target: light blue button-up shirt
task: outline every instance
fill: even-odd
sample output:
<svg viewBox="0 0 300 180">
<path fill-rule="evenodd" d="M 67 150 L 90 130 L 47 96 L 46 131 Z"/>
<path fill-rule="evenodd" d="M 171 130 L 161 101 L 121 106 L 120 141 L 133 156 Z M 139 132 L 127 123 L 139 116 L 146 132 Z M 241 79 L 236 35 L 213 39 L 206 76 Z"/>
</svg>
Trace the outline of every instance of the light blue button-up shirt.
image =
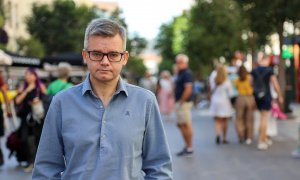
<svg viewBox="0 0 300 180">
<path fill-rule="evenodd" d="M 56 179 L 77 180 L 134 180 L 151 179 L 168 180 L 172 179 L 171 158 L 159 110 L 154 94 L 147 90 L 127 83 L 120 79 L 118 83 L 117 90 L 106 108 L 104 108 L 102 101 L 93 93 L 88 76 L 83 83 L 61 92 L 54 97 L 46 117 L 37 153 L 33 175 L 34 180 Z"/>
</svg>

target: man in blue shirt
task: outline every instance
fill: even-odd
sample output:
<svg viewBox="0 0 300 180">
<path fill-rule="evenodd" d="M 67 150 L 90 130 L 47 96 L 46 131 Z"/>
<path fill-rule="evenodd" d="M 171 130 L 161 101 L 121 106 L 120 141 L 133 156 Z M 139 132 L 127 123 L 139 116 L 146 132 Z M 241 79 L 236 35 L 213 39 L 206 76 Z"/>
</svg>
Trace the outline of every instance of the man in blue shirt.
<svg viewBox="0 0 300 180">
<path fill-rule="evenodd" d="M 177 125 L 179 128 L 182 134 L 183 138 L 185 142 L 185 146 L 182 151 L 177 154 L 179 156 L 189 156 L 193 154 L 192 141 L 193 130 L 192 127 L 192 119 L 191 110 L 193 106 L 192 98 L 193 76 L 191 71 L 188 67 L 188 61 L 189 61 L 188 57 L 184 54 L 178 54 L 176 57 L 177 79 L 176 77 L 175 87 L 176 109 L 177 121 Z"/>
<path fill-rule="evenodd" d="M 95 19 L 88 26 L 85 33 L 84 47 L 82 54 L 89 70 L 89 74 L 84 82 L 59 93 L 54 97 L 47 114 L 38 150 L 33 173 L 33 180 L 56 179 L 89 180 L 130 180 L 153 179 L 168 180 L 172 179 L 171 158 L 156 98 L 152 92 L 136 86 L 128 84 L 120 78 L 122 67 L 126 65 L 129 55 L 126 49 L 126 30 L 116 22 L 106 19 Z"/>
</svg>

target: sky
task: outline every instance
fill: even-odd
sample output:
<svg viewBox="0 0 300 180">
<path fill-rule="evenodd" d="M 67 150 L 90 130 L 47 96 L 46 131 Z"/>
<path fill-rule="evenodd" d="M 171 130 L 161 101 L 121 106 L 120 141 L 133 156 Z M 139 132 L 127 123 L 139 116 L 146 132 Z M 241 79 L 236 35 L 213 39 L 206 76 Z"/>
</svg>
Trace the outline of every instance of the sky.
<svg viewBox="0 0 300 180">
<path fill-rule="evenodd" d="M 182 15 L 181 14 L 184 9 L 189 9 L 192 0 L 105 0 L 108 1 L 117 1 L 120 7 L 123 11 L 123 16 L 128 26 L 129 33 L 137 32 L 140 36 L 150 40 L 155 38 L 159 31 L 159 27 L 164 23 L 170 22 L 174 16 Z"/>
</svg>

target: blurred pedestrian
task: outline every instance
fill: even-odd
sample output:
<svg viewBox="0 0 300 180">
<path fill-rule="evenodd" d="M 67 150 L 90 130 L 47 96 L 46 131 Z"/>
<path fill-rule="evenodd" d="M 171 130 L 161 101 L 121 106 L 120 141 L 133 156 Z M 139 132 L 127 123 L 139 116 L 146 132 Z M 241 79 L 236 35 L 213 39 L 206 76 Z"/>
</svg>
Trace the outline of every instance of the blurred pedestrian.
<svg viewBox="0 0 300 180">
<path fill-rule="evenodd" d="M 152 78 L 150 73 L 149 72 L 145 72 L 144 77 L 141 78 L 139 82 L 139 86 L 140 86 L 153 92 L 154 93 L 155 93 L 156 87 L 156 83 Z"/>
<path fill-rule="evenodd" d="M 32 170 L 35 157 L 42 129 L 43 123 L 43 119 L 36 119 L 33 112 L 33 106 L 41 101 L 42 97 L 46 94 L 47 90 L 45 86 L 39 78 L 38 74 L 34 68 L 28 68 L 25 73 L 25 81 L 23 86 L 18 90 L 18 94 L 15 99 L 16 104 L 18 107 L 18 115 L 21 119 L 21 123 L 18 132 L 21 139 L 21 147 L 24 155 L 25 155 L 28 166 L 23 170 L 26 172 L 31 172 Z"/>
<path fill-rule="evenodd" d="M 251 75 L 249 73 L 246 68 L 243 65 L 239 67 L 238 72 L 238 78 L 234 82 L 236 88 L 238 92 L 238 94 L 235 105 L 236 115 L 236 119 L 235 124 L 240 144 L 245 142 L 248 145 L 252 144 L 254 132 L 253 134 L 254 124 L 254 111 L 256 107 L 256 106 L 253 94 L 252 79 Z"/>
<path fill-rule="evenodd" d="M 217 73 L 217 69 L 221 66 L 223 65 L 215 61 L 214 64 L 214 68 L 212 72 L 210 73 L 209 78 L 209 99 L 211 99 L 211 94 L 212 96 L 213 90 L 214 90 L 216 85 L 215 80 Z"/>
<path fill-rule="evenodd" d="M 69 82 L 69 77 L 71 70 L 71 65 L 68 63 L 62 62 L 58 64 L 58 78 L 50 83 L 48 86 L 47 94 L 43 99 L 43 103 L 45 110 L 46 114 L 52 101 L 54 95 L 61 91 L 69 88 L 73 86 L 73 84 Z"/>
<path fill-rule="evenodd" d="M 170 115 L 173 111 L 175 106 L 174 87 L 174 83 L 172 79 L 172 77 L 169 71 L 166 70 L 161 72 L 160 77 L 157 84 L 157 96 L 160 109 L 161 113 L 169 118 Z"/>
<path fill-rule="evenodd" d="M 218 146 L 221 142 L 221 134 L 223 135 L 222 138 L 222 143 L 224 144 L 228 144 L 227 136 L 228 124 L 228 119 L 231 115 L 232 117 L 233 109 L 230 100 L 232 96 L 232 88 L 231 83 L 227 77 L 227 72 L 225 67 L 223 66 L 219 66 L 216 72 L 215 83 L 215 84 L 210 86 L 212 86 L 211 92 L 212 91 L 210 107 L 210 111 L 211 113 L 214 117 L 215 123 L 216 137 L 215 141 Z"/>
<path fill-rule="evenodd" d="M 185 146 L 181 152 L 177 153 L 178 156 L 188 156 L 193 154 L 192 139 L 193 135 L 192 120 L 191 110 L 193 106 L 192 98 L 193 76 L 188 64 L 189 58 L 184 54 L 178 54 L 176 57 L 176 65 L 177 73 L 175 85 L 176 112 L 177 116 L 177 125 L 179 128 L 182 134 L 183 138 L 185 142 Z"/>
<path fill-rule="evenodd" d="M 85 32 L 84 47 L 82 52 L 83 58 L 87 65 L 89 72 L 84 82 L 55 95 L 49 109 L 45 122 L 33 172 L 33 180 L 52 179 L 87 179 L 91 180 L 102 179 L 108 180 L 119 179 L 125 180 L 140 179 L 172 179 L 171 158 L 156 98 L 154 94 L 142 88 L 124 82 L 120 76 L 122 69 L 128 62 L 129 54 L 126 50 L 126 29 L 116 22 L 108 19 L 95 19 L 88 24 Z"/>
<path fill-rule="evenodd" d="M 283 99 L 282 95 L 277 78 L 276 77 L 273 72 L 273 68 L 269 67 L 269 63 L 270 59 L 268 55 L 264 54 L 262 54 L 262 55 L 258 60 L 258 67 L 255 68 L 252 72 L 254 91 L 254 95 L 256 103 L 257 109 L 259 110 L 260 116 L 260 122 L 259 131 L 258 144 L 257 148 L 260 150 L 266 150 L 272 143 L 268 140 L 266 132 L 267 130 L 268 121 L 270 117 L 270 113 L 272 98 L 270 90 L 270 83 L 272 84 L 274 88 L 278 95 L 278 99 L 279 103 L 283 103 Z"/>
<path fill-rule="evenodd" d="M 204 88 L 204 83 L 198 79 L 197 79 L 193 82 L 193 86 L 192 97 L 194 106 L 197 107 L 198 104 L 201 99 L 201 93 L 203 92 Z"/>
<path fill-rule="evenodd" d="M 3 110 L 2 107 L 2 102 L 0 102 L 0 141 L 2 136 L 3 137 L 5 134 L 4 117 L 4 113 L 10 114 L 10 107 L 7 95 L 7 89 L 6 84 L 3 77 L 2 71 L 0 71 L 0 90 L 2 94 L 4 101 L 4 108 Z M 0 165 L 1 167 L 4 163 L 4 159 L 3 154 L 1 147 L 1 142 L 0 144 Z M 4 109 L 6 112 L 3 112 Z"/>
<path fill-rule="evenodd" d="M 47 94 L 55 95 L 56 94 L 60 91 L 66 89 L 67 89 L 73 86 L 74 85 L 67 80 L 69 80 L 69 76 L 71 71 L 71 65 L 68 63 L 62 62 L 58 64 L 58 78 L 49 84 L 47 92 Z"/>
<path fill-rule="evenodd" d="M 234 86 L 235 79 L 236 81 L 239 77 L 238 76 L 238 70 L 239 68 L 242 64 L 243 54 L 239 51 L 235 51 L 231 60 L 230 65 L 231 66 L 227 67 L 228 75 L 228 77 L 231 83 L 232 89 L 232 93 L 231 102 L 234 107 L 235 105 L 238 94 L 238 89 L 237 91 L 235 84 Z"/>
</svg>

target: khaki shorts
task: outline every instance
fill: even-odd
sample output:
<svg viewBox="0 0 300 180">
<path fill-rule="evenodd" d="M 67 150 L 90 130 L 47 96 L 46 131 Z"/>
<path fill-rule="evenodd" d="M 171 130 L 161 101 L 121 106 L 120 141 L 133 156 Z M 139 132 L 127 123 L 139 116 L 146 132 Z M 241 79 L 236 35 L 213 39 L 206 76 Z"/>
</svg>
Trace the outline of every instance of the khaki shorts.
<svg viewBox="0 0 300 180">
<path fill-rule="evenodd" d="M 178 103 L 176 103 L 176 108 L 177 122 L 178 124 L 191 123 L 192 119 L 191 110 L 193 106 L 193 102 L 186 102 L 181 105 Z"/>
</svg>

